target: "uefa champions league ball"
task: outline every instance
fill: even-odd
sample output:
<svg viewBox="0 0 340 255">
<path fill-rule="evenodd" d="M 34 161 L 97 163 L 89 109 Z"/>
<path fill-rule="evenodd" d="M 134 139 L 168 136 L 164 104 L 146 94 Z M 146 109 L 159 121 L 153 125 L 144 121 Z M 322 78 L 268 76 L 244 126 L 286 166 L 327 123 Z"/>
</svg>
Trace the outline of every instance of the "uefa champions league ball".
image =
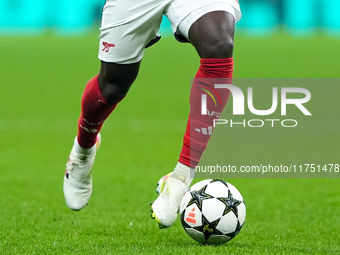
<svg viewBox="0 0 340 255">
<path fill-rule="evenodd" d="M 188 235 L 198 242 L 204 244 L 221 244 L 229 241 L 237 235 L 241 229 L 245 221 L 246 215 L 246 207 L 241 194 L 233 185 L 222 180 L 214 179 L 207 179 L 194 184 L 185 194 L 181 202 L 180 209 L 180 217 L 182 225 Z"/>
</svg>

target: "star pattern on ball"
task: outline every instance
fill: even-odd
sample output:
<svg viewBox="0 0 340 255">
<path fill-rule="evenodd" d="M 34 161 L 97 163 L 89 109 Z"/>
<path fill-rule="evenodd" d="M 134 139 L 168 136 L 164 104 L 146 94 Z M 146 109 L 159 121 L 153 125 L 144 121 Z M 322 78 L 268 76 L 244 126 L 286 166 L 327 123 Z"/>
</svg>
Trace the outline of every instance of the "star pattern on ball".
<svg viewBox="0 0 340 255">
<path fill-rule="evenodd" d="M 201 211 L 202 209 L 202 204 L 203 200 L 212 198 L 214 197 L 210 195 L 205 193 L 206 186 L 204 186 L 204 187 L 197 191 L 191 191 L 192 198 L 191 199 L 188 203 L 187 207 L 195 203 Z"/>
<path fill-rule="evenodd" d="M 231 211 L 238 217 L 238 210 L 237 206 L 241 204 L 241 201 L 238 200 L 231 196 L 232 197 L 224 198 L 216 198 L 220 201 L 224 203 L 226 207 L 223 214 L 224 215 Z"/>
<path fill-rule="evenodd" d="M 202 214 L 202 225 L 193 229 L 195 229 L 203 233 L 205 238 L 205 240 L 207 240 L 209 239 L 211 235 L 215 234 L 218 235 L 222 234 L 221 232 L 216 229 L 217 224 L 219 223 L 219 219 L 215 221 L 211 222 L 209 222 Z"/>
</svg>

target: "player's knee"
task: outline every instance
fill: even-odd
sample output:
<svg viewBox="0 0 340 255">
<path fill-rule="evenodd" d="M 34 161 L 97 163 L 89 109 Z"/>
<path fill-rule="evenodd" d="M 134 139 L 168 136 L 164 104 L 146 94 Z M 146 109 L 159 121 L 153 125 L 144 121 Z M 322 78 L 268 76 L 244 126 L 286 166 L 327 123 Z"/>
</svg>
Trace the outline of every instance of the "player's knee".
<svg viewBox="0 0 340 255">
<path fill-rule="evenodd" d="M 233 38 L 225 37 L 221 37 L 217 39 L 212 43 L 210 43 L 204 47 L 204 50 L 201 55 L 202 58 L 228 58 L 232 57 L 234 45 Z"/>
<path fill-rule="evenodd" d="M 125 97 L 128 92 L 138 73 L 140 62 L 135 63 L 131 64 L 124 64 L 108 63 L 101 61 L 101 68 L 98 79 L 99 85 L 102 95 L 108 104 L 114 104 L 121 100 Z"/>
<path fill-rule="evenodd" d="M 99 84 L 101 91 L 102 95 L 107 103 L 110 104 L 114 104 L 118 102 L 124 98 L 128 92 L 132 82 L 131 83 L 127 81 L 121 81 L 99 80 Z"/>
</svg>

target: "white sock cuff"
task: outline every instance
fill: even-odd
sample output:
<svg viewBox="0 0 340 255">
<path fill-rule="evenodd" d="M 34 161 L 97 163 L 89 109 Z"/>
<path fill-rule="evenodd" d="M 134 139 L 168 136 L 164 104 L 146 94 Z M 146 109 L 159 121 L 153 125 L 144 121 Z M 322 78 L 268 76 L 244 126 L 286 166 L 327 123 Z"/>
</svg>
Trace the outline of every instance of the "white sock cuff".
<svg viewBox="0 0 340 255">
<path fill-rule="evenodd" d="M 96 145 L 95 145 L 90 148 L 86 149 L 87 148 L 82 148 L 79 144 L 77 138 L 77 136 L 74 141 L 74 146 L 75 152 L 76 154 L 85 155 L 92 155 L 96 150 Z"/>
<path fill-rule="evenodd" d="M 195 168 L 192 168 L 183 164 L 179 162 L 178 163 L 175 168 L 173 172 L 173 174 L 177 175 L 184 176 L 189 186 L 193 179 L 194 178 Z"/>
</svg>

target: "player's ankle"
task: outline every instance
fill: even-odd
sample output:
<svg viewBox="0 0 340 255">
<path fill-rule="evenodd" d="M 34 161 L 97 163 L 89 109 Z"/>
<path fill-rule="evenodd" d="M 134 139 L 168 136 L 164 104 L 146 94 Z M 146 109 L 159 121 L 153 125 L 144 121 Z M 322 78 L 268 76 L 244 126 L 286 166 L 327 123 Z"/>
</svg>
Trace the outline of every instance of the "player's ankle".
<svg viewBox="0 0 340 255">
<path fill-rule="evenodd" d="M 189 186 L 191 183 L 193 179 L 195 171 L 195 168 L 190 167 L 178 162 L 174 170 L 171 175 L 171 177 L 175 178 L 185 183 Z"/>
<path fill-rule="evenodd" d="M 75 150 L 76 154 L 83 155 L 91 155 L 96 151 L 96 147 L 95 145 L 89 148 L 84 148 L 80 146 L 78 142 L 77 137 L 75 139 L 74 145 L 75 143 Z"/>
</svg>

